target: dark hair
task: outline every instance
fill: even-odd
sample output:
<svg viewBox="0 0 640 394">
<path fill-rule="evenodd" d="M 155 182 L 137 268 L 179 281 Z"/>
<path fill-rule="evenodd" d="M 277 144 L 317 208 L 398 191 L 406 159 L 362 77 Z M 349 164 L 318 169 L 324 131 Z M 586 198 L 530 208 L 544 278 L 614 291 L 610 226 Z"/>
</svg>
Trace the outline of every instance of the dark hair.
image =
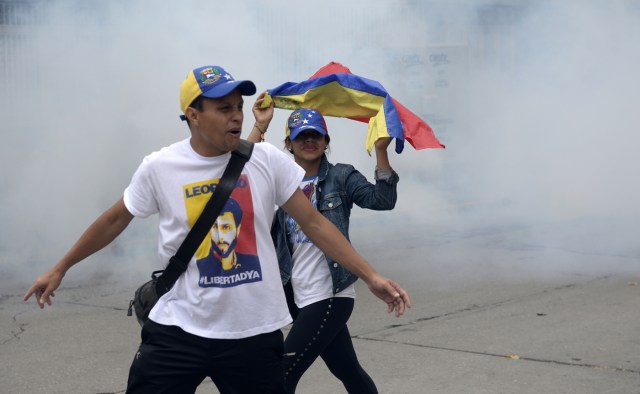
<svg viewBox="0 0 640 394">
<path fill-rule="evenodd" d="M 187 106 L 193 108 L 200 112 L 202 112 L 203 108 L 204 99 L 206 99 L 201 95 L 199 95 Z M 188 117 L 187 118 L 184 114 L 184 119 L 186 122 L 189 127 L 190 123 Z"/>
<path fill-rule="evenodd" d="M 233 197 L 229 197 L 225 204 L 225 205 L 219 215 L 225 214 L 223 213 L 230 212 L 233 216 L 237 228 L 241 224 L 243 213 L 242 209 L 238 202 Z"/>
<path fill-rule="evenodd" d="M 200 95 L 196 97 L 188 107 L 191 107 L 199 111 L 202 111 L 203 109 L 204 96 Z"/>
</svg>

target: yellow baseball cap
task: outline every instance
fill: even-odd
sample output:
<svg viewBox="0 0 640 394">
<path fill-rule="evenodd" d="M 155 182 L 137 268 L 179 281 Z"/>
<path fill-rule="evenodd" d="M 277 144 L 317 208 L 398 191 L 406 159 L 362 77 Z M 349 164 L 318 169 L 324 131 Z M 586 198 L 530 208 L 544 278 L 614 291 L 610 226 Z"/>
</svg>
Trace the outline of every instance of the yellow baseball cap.
<svg viewBox="0 0 640 394">
<path fill-rule="evenodd" d="M 180 109 L 184 113 L 189 106 L 197 97 L 201 96 L 209 98 L 217 98 L 225 96 L 238 87 L 242 95 L 249 96 L 255 94 L 257 89 L 254 83 L 249 80 L 236 80 L 226 71 L 222 67 L 213 65 L 198 67 L 190 72 L 180 86 Z"/>
</svg>

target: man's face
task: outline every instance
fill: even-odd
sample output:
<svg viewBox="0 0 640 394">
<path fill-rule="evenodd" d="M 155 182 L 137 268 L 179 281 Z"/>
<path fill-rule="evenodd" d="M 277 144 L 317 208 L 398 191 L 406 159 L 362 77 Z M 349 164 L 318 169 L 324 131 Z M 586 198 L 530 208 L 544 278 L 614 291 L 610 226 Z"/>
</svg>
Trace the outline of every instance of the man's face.
<svg viewBox="0 0 640 394">
<path fill-rule="evenodd" d="M 194 150 L 201 155 L 208 157 L 218 156 L 233 150 L 236 146 L 240 138 L 243 119 L 243 99 L 238 89 L 223 97 L 214 99 L 205 99 L 203 102 L 202 112 L 192 108 L 188 108 L 185 115 L 189 118 L 192 133 L 191 144 Z"/>
<path fill-rule="evenodd" d="M 214 248 L 222 257 L 227 257 L 232 252 L 235 247 L 237 236 L 241 226 L 236 227 L 235 219 L 231 212 L 225 212 L 217 218 L 211 230 L 211 235 Z"/>
</svg>

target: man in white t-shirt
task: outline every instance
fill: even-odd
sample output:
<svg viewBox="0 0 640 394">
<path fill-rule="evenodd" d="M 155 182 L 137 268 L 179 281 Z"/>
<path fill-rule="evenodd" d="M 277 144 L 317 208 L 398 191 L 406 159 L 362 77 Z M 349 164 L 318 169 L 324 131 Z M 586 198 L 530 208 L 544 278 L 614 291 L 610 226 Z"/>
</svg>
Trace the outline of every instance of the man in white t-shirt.
<svg viewBox="0 0 640 394">
<path fill-rule="evenodd" d="M 278 263 L 269 232 L 275 206 L 281 206 L 301 227 L 306 235 L 323 251 L 362 279 L 373 293 L 387 304 L 389 310 L 401 315 L 410 304 L 409 296 L 399 285 L 377 273 L 353 248 L 335 227 L 314 209 L 298 186 L 305 172 L 281 151 L 269 144 L 256 144 L 231 196 L 239 205 L 242 215 L 242 229 L 234 246 L 236 252 L 257 257 L 233 275 L 220 275 L 205 269 L 211 249 L 211 237 L 206 237 L 185 271 L 170 290 L 158 300 L 142 330 L 142 341 L 130 369 L 127 393 L 193 393 L 208 375 L 222 393 L 284 393 L 283 340 L 282 328 L 291 322 L 281 284 Z M 108 245 L 125 229 L 134 217 L 159 216 L 159 255 L 164 266 L 175 253 L 199 215 L 220 178 L 241 135 L 243 119 L 243 96 L 256 94 L 255 84 L 249 80 L 237 81 L 220 66 L 203 66 L 191 71 L 181 85 L 180 106 L 190 130 L 190 137 L 148 155 L 140 164 L 122 198 L 95 220 L 60 261 L 36 280 L 24 296 L 25 301 L 34 295 L 40 308 L 49 305 L 66 272 L 75 264 Z M 266 130 L 273 115 L 273 107 L 254 111 L 257 130 Z"/>
</svg>

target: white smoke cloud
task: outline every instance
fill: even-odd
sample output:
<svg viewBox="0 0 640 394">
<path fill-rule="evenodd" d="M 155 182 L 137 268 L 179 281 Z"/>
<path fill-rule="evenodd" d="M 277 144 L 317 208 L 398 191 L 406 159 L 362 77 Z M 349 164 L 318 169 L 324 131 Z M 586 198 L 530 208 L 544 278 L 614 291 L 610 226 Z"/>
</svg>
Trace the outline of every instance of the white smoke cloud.
<svg viewBox="0 0 640 394">
<path fill-rule="evenodd" d="M 377 259 L 394 261 L 391 268 L 408 266 L 410 277 L 447 277 L 448 267 L 458 263 L 457 275 L 477 275 L 489 250 L 496 250 L 494 261 L 509 259 L 508 251 L 533 264 L 525 268 L 511 265 L 512 272 L 549 274 L 550 263 L 570 269 L 599 270 L 599 265 L 584 255 L 616 255 L 623 270 L 640 255 L 637 245 L 640 186 L 634 171 L 639 167 L 636 101 L 640 83 L 637 73 L 640 6 L 631 1 L 602 2 L 594 1 L 567 2 L 415 1 L 336 2 L 239 1 L 221 4 L 192 1 L 162 4 L 142 0 L 113 2 L 55 1 L 39 4 L 40 23 L 25 26 L 12 65 L 3 72 L 0 116 L 3 132 L 0 159 L 5 190 L 1 198 L 0 272 L 5 278 L 28 282 L 60 258 L 92 220 L 119 198 L 143 155 L 188 135 L 187 127 L 178 120 L 178 87 L 188 70 L 204 64 L 221 64 L 239 79 L 252 79 L 260 90 L 307 78 L 328 61 L 340 61 L 355 73 L 381 82 L 395 98 L 429 122 L 447 149 L 416 151 L 407 143 L 401 156 L 391 153 L 391 162 L 401 178 L 398 206 L 392 212 L 371 212 L 354 208 L 352 228 L 353 243 L 377 266 Z M 114 245 L 74 271 L 76 276 L 109 275 L 112 271 L 144 273 L 155 268 L 155 221 L 147 220 L 132 225 Z M 364 151 L 365 124 L 342 119 L 328 119 L 334 162 L 350 162 L 371 180 L 376 159 Z M 287 112 L 277 110 L 266 140 L 280 146 Z M 245 102 L 245 129 L 252 125 L 251 96 Z M 438 56 L 446 54 L 447 63 L 434 64 Z"/>
</svg>

